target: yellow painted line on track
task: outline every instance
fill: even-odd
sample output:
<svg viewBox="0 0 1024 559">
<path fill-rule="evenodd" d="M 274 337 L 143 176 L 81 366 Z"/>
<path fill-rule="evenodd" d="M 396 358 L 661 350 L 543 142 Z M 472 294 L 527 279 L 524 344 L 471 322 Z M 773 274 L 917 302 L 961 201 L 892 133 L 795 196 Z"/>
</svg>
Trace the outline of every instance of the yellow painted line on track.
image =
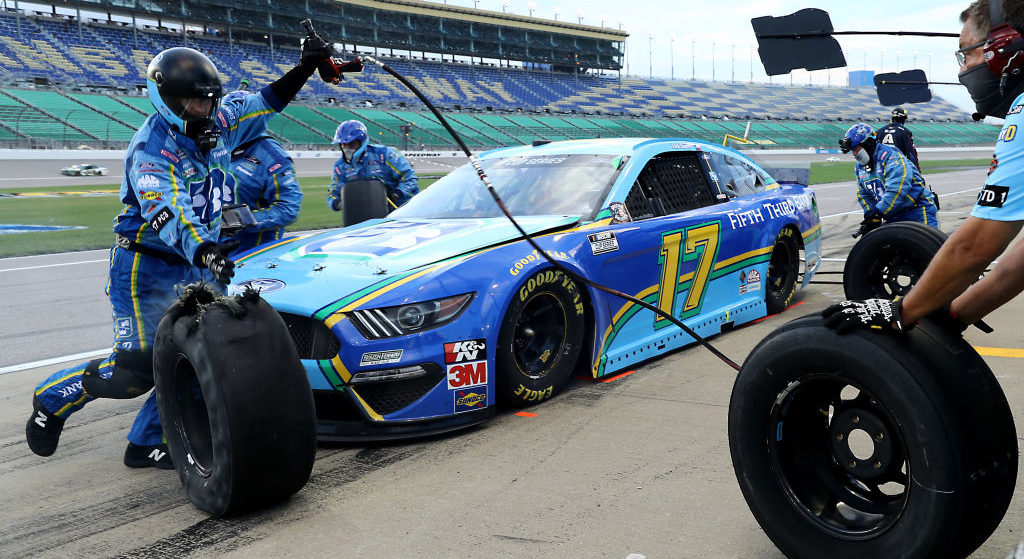
<svg viewBox="0 0 1024 559">
<path fill-rule="evenodd" d="M 1024 349 L 1002 348 L 975 346 L 974 349 L 982 356 L 1006 357 L 1017 358 L 1024 358 Z"/>
</svg>

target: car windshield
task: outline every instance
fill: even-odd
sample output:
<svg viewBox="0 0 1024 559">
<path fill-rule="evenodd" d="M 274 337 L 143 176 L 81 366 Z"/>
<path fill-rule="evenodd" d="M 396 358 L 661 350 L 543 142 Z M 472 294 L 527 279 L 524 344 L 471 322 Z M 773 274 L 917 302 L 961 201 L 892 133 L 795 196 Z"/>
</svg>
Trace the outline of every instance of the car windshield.
<svg viewBox="0 0 1024 559">
<path fill-rule="evenodd" d="M 619 169 L 623 157 L 614 155 L 573 154 L 564 155 L 521 156 L 482 160 L 481 164 L 511 214 L 519 216 L 540 215 L 574 215 L 590 218 L 604 198 Z M 470 163 L 466 164 L 437 181 L 389 216 L 396 218 L 438 218 L 497 217 L 503 215 Z"/>
</svg>

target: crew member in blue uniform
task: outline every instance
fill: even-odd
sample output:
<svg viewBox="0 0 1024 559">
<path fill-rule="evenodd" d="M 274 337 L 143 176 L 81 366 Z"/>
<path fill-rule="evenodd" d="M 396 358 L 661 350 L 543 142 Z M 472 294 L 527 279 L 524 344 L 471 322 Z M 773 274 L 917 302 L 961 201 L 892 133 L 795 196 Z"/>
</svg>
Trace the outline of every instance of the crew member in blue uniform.
<svg viewBox="0 0 1024 559">
<path fill-rule="evenodd" d="M 855 172 L 858 184 L 858 201 L 864 211 L 864 217 L 858 235 L 863 234 L 885 223 L 901 221 L 916 221 L 938 228 L 937 210 L 930 191 L 926 186 L 916 166 L 907 159 L 897 148 L 878 143 L 870 127 L 862 122 L 850 128 L 839 143 L 843 153 L 852 152 L 857 162 Z"/>
<path fill-rule="evenodd" d="M 229 238 L 238 241 L 239 245 L 231 255 L 239 254 L 256 246 L 279 239 L 283 236 L 285 228 L 297 219 L 301 207 L 302 193 L 294 169 L 292 159 L 277 141 L 266 135 L 264 130 L 260 135 L 236 147 L 231 153 L 231 169 L 235 179 L 235 203 L 249 206 L 256 223 L 232 234 Z M 252 94 L 242 89 L 225 95 L 226 102 Z"/>
<path fill-rule="evenodd" d="M 113 352 L 106 357 L 58 371 L 38 385 L 34 392 L 32 414 L 26 425 L 27 444 L 37 455 L 48 456 L 54 452 L 66 419 L 96 397 L 132 398 L 149 392 L 153 385 L 152 348 L 158 322 L 175 297 L 176 286 L 202 280 L 225 285 L 234 274 L 229 245 L 219 243 L 222 205 L 233 202 L 234 186 L 230 166 L 230 151 L 264 132 L 265 120 L 284 109 L 322 61 L 329 59 L 334 50 L 319 36 L 304 38 L 300 64 L 257 93 L 219 104 L 222 92 L 218 69 L 203 53 L 178 46 L 159 53 L 147 67 L 148 95 L 156 110 L 135 135 L 127 149 L 120 197 L 125 206 L 115 221 L 116 244 L 111 250 L 107 291 L 113 310 L 114 333 Z M 154 395 L 149 395 L 129 432 L 124 461 L 129 467 L 173 468 L 165 445 Z"/>
<path fill-rule="evenodd" d="M 929 316 L 952 332 L 963 332 L 971 323 L 987 330 L 981 319 L 1024 291 L 1024 243 L 1011 244 L 1024 225 L 1024 137 L 1017 132 L 1024 126 L 1024 67 L 1019 35 L 1008 49 L 988 41 L 989 35 L 996 27 L 1018 34 L 1024 27 L 1024 3 L 1020 0 L 1003 0 L 999 17 L 1006 21 L 992 20 L 989 1 L 978 0 L 960 14 L 962 28 L 956 53 L 960 67 L 959 80 L 967 89 L 976 105 L 976 120 L 989 116 L 1005 119 L 994 153 L 988 176 L 971 213 L 944 243 L 918 281 L 904 297 L 898 300 L 876 299 L 838 302 L 824 311 L 826 325 L 841 333 L 861 329 L 898 335 L 913 327 L 920 318 Z M 998 256 L 998 264 L 979 280 L 981 275 Z"/>
<path fill-rule="evenodd" d="M 328 207 L 336 211 L 340 210 L 341 190 L 344 185 L 352 181 L 378 179 L 386 186 L 390 205 L 396 208 L 401 206 L 419 192 L 417 177 L 411 166 L 398 150 L 387 146 L 370 144 L 366 127 L 361 121 L 349 120 L 339 124 L 332 143 L 340 145 L 342 155 L 334 164 L 331 182 L 326 200 Z"/>
</svg>

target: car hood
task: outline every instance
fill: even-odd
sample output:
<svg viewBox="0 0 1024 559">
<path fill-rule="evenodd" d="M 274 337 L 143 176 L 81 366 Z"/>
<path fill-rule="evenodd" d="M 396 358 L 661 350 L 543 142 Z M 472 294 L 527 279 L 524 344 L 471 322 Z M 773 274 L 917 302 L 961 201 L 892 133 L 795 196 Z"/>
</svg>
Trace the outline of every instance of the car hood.
<svg viewBox="0 0 1024 559">
<path fill-rule="evenodd" d="M 237 294 L 248 284 L 260 289 L 265 299 L 280 310 L 292 312 L 311 312 L 330 302 L 375 285 L 383 285 L 406 276 L 415 270 L 444 260 L 516 239 L 520 235 L 505 217 L 476 219 L 434 219 L 374 220 L 366 224 L 299 238 L 269 249 L 257 249 L 240 258 L 230 291 Z M 578 222 L 578 216 L 530 216 L 516 219 L 526 232 L 533 234 L 568 227 Z"/>
</svg>

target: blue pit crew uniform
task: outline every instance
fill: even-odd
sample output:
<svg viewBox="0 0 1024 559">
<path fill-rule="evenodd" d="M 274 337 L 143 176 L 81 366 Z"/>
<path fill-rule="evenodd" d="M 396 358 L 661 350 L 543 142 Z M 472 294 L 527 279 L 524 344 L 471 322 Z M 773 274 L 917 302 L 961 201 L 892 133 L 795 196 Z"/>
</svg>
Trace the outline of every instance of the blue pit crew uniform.
<svg viewBox="0 0 1024 559">
<path fill-rule="evenodd" d="M 231 166 L 236 181 L 235 190 L 236 203 L 245 204 L 250 208 L 257 223 L 234 234 L 231 238 L 241 242 L 235 254 L 243 252 L 258 245 L 280 239 L 286 226 L 295 221 L 300 211 L 302 195 L 298 181 L 295 175 L 292 160 L 281 146 L 270 137 L 261 136 L 240 146 L 232 152 Z"/>
<path fill-rule="evenodd" d="M 201 280 L 214 283 L 214 275 L 205 267 L 193 265 L 199 245 L 218 242 L 222 204 L 233 202 L 234 182 L 229 170 L 231 149 L 263 132 L 266 119 L 285 107 L 268 86 L 258 94 L 222 103 L 214 117 L 221 134 L 219 144 L 204 155 L 192 139 L 173 130 L 160 114 L 152 114 L 133 138 L 126 154 L 120 197 L 125 206 L 115 220 L 116 245 L 111 249 L 109 279 L 106 290 L 113 308 L 114 330 L 113 354 L 57 372 L 37 386 L 34 396 L 49 413 L 65 419 L 95 398 L 83 389 L 83 377 L 88 367 L 103 380 L 112 377 L 115 366 L 138 371 L 152 366 L 152 347 L 158 322 L 175 297 L 175 286 Z M 154 394 L 150 393 L 127 436 L 134 445 L 155 446 L 164 442 Z"/>
<path fill-rule="evenodd" d="M 367 142 L 353 154 L 352 163 L 346 162 L 342 156 L 334 164 L 332 178 L 326 200 L 328 207 L 338 211 L 341 197 L 341 190 L 344 184 L 355 181 L 376 179 L 381 181 L 386 186 L 389 197 L 396 206 L 401 206 L 419 192 L 416 174 L 406 159 L 394 148 L 381 145 L 372 145 Z"/>
<path fill-rule="evenodd" d="M 971 215 L 978 218 L 1000 221 L 1024 221 L 1024 139 L 1020 136 L 1024 122 L 1022 115 L 1024 111 L 1024 94 L 1015 99 L 1008 112 L 995 147 L 992 163 L 984 187 L 980 192 Z"/>
<path fill-rule="evenodd" d="M 879 143 L 895 147 L 901 151 L 920 172 L 918 154 L 913 141 L 913 133 L 903 125 L 897 122 L 890 122 L 890 123 L 876 131 L 875 135 Z"/>
<path fill-rule="evenodd" d="M 882 215 L 886 223 L 901 221 L 916 221 L 938 228 L 937 210 L 933 202 L 930 190 L 926 188 L 925 183 L 918 170 L 897 148 L 878 143 L 875 148 L 870 167 L 857 163 L 855 172 L 859 188 L 857 198 L 865 214 L 876 208 Z"/>
</svg>

